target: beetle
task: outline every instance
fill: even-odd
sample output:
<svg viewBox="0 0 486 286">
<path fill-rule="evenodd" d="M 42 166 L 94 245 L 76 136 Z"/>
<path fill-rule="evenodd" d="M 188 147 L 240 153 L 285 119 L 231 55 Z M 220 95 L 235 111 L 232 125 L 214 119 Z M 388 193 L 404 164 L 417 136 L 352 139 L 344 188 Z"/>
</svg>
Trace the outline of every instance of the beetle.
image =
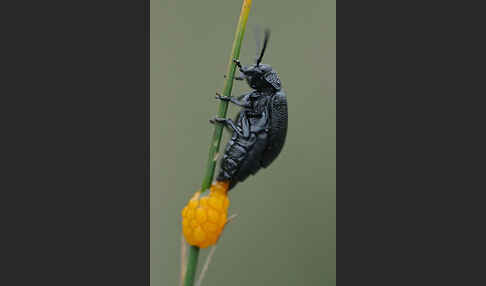
<svg viewBox="0 0 486 286">
<path fill-rule="evenodd" d="M 227 118 L 214 118 L 209 121 L 213 124 L 221 123 L 232 132 L 232 136 L 226 146 L 224 154 L 220 164 L 220 170 L 216 181 L 229 181 L 229 190 L 233 188 L 237 183 L 245 180 L 250 174 L 254 175 L 262 168 L 268 167 L 280 153 L 285 143 L 288 123 L 288 112 L 286 95 L 282 88 L 280 79 L 276 71 L 269 65 L 261 63 L 271 32 L 266 28 L 262 49 L 254 65 L 242 66 L 239 60 L 233 59 L 241 74 L 234 80 L 245 80 L 252 90 L 236 98 L 221 96 L 218 92 L 215 98 L 233 103 L 241 108 L 234 121 Z"/>
</svg>

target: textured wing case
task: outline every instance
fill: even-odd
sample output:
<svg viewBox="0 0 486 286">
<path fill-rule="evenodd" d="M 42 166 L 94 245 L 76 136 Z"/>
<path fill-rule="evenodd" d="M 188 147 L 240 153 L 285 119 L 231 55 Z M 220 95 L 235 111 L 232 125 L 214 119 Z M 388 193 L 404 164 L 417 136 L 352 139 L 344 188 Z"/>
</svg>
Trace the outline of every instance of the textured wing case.
<svg viewBox="0 0 486 286">
<path fill-rule="evenodd" d="M 221 163 L 221 168 L 217 180 L 230 180 L 230 184 L 229 188 L 231 189 L 239 182 L 243 181 L 250 175 L 254 175 L 262 167 L 268 167 L 280 153 L 283 147 L 286 138 L 288 117 L 287 102 L 285 92 L 279 91 L 273 96 L 268 108 L 270 123 L 268 133 L 264 132 L 251 133 L 249 138 L 240 138 L 235 132 L 228 143 Z M 236 122 L 240 123 L 242 114 L 239 113 Z"/>
<path fill-rule="evenodd" d="M 285 93 L 281 90 L 274 95 L 272 99 L 270 110 L 270 123 L 271 127 L 269 131 L 269 143 L 264 152 L 262 160 L 262 166 L 266 168 L 271 164 L 280 153 L 284 145 L 287 133 L 288 119 L 287 99 Z"/>
</svg>

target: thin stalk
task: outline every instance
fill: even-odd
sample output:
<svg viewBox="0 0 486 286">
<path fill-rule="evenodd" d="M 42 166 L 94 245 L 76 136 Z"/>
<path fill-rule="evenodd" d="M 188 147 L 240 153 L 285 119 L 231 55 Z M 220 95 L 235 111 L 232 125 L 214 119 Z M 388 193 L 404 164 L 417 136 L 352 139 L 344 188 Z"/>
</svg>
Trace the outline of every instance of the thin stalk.
<svg viewBox="0 0 486 286">
<path fill-rule="evenodd" d="M 183 286 L 186 270 L 187 265 L 186 258 L 187 246 L 183 233 L 181 233 L 181 267 L 179 282 L 178 286 Z"/>
<path fill-rule="evenodd" d="M 232 89 L 234 76 L 236 69 L 236 65 L 233 61 L 233 59 L 239 59 L 241 46 L 245 31 L 252 0 L 243 0 L 243 2 L 232 48 L 231 56 L 228 63 L 226 79 L 223 89 L 222 95 L 230 97 Z M 215 168 L 218 157 L 223 130 L 222 124 L 215 124 L 215 127 L 209 149 L 209 156 L 207 164 L 206 171 L 201 187 L 201 191 L 208 189 L 211 185 L 214 175 Z M 189 254 L 186 274 L 185 277 L 184 286 L 193 286 L 196 272 L 199 253 L 199 248 L 195 246 L 191 246 L 189 250 Z M 226 117 L 228 106 L 228 102 L 224 101 L 220 101 L 217 116 L 222 118 Z"/>
<path fill-rule="evenodd" d="M 212 257 L 214 254 L 217 245 L 214 245 L 211 249 L 206 259 L 206 261 L 204 265 L 198 278 L 198 281 L 196 281 L 196 286 L 201 286 L 203 280 L 206 272 L 207 272 L 209 265 L 211 262 Z M 228 218 L 226 224 L 225 222 L 225 227 L 238 215 L 234 214 Z"/>
<path fill-rule="evenodd" d="M 222 95 L 230 97 L 232 91 L 234 75 L 236 70 L 236 64 L 232 61 L 239 58 L 241 45 L 244 35 L 251 4 L 252 0 L 244 0 L 243 3 L 235 36 L 233 43 L 232 51 L 227 68 L 227 73 Z M 219 156 L 216 156 L 219 150 L 223 129 L 222 124 L 215 124 L 215 127 L 209 150 L 209 156 L 207 164 L 206 172 L 201 188 L 203 191 L 209 188 L 212 182 L 214 174 L 216 162 Z M 217 117 L 226 117 L 228 105 L 228 101 L 220 101 Z"/>
<path fill-rule="evenodd" d="M 199 253 L 199 247 L 190 245 L 190 247 L 188 261 L 186 274 L 184 284 L 184 286 L 192 286 L 194 283 L 197 266 Z"/>
</svg>

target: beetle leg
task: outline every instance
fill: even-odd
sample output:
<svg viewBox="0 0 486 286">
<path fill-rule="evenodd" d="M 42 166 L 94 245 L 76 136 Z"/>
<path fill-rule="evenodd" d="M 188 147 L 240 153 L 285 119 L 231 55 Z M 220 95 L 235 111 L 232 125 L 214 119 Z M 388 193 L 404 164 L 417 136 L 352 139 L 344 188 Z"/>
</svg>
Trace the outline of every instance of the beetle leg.
<svg viewBox="0 0 486 286">
<path fill-rule="evenodd" d="M 243 80 L 246 78 L 239 76 L 234 76 L 234 78 L 232 79 L 239 81 Z M 224 75 L 224 78 L 226 78 L 226 75 Z"/>
<path fill-rule="evenodd" d="M 234 104 L 241 107 L 250 108 L 251 106 L 251 105 L 245 102 L 236 100 L 237 99 L 231 98 L 230 101 Z"/>
<path fill-rule="evenodd" d="M 215 98 L 221 100 L 226 101 L 230 101 L 231 97 L 223 96 L 219 93 L 217 91 L 216 94 Z"/>
<path fill-rule="evenodd" d="M 242 134 L 241 134 L 244 138 L 248 138 L 250 135 L 250 126 L 248 120 L 249 119 L 245 116 L 241 121 L 242 125 Z"/>
<path fill-rule="evenodd" d="M 221 123 L 228 127 L 233 131 L 237 133 L 238 135 L 243 136 L 244 136 L 241 129 L 235 125 L 235 123 L 230 119 L 224 118 L 220 118 L 216 117 L 212 119 L 211 118 L 210 123 L 214 124 L 217 123 Z"/>
<path fill-rule="evenodd" d="M 216 97 L 214 98 L 225 101 L 229 101 L 236 105 L 241 107 L 245 107 L 247 108 L 251 107 L 251 105 L 242 101 L 240 101 L 232 97 L 222 96 L 221 94 L 217 93 L 216 92 Z"/>
</svg>

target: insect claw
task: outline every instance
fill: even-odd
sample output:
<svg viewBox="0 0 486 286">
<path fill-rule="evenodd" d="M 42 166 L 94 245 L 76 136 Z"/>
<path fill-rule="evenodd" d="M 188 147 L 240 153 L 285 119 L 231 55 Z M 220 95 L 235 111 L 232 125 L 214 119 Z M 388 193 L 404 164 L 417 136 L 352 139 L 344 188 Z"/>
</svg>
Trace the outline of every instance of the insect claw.
<svg viewBox="0 0 486 286">
<path fill-rule="evenodd" d="M 233 58 L 233 61 L 238 67 L 240 70 L 242 68 L 241 64 L 239 60 L 235 58 Z"/>
<path fill-rule="evenodd" d="M 221 94 L 217 93 L 216 94 L 215 98 L 221 100 L 226 101 L 230 101 L 231 98 L 226 96 L 222 96 Z"/>
</svg>

